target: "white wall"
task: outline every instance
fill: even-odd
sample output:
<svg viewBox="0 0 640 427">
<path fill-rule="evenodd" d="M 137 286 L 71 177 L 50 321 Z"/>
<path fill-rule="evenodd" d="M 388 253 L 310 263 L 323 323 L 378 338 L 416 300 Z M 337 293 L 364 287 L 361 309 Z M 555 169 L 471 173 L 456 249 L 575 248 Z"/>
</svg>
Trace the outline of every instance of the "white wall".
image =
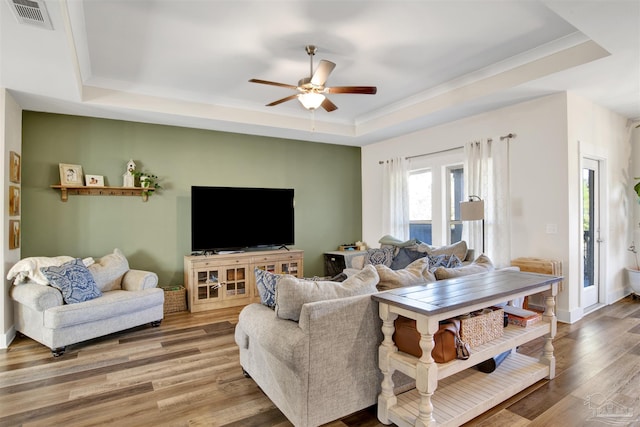
<svg viewBox="0 0 640 427">
<path fill-rule="evenodd" d="M 573 108 L 581 108 L 573 117 L 589 114 L 585 121 L 595 122 L 600 132 L 598 140 L 607 140 L 610 146 L 606 155 L 620 159 L 628 149 L 619 138 L 621 123 L 620 118 L 599 108 L 589 107 L 589 103 L 566 93 L 559 93 L 421 131 L 364 147 L 362 151 L 363 195 L 363 240 L 375 248 L 381 235 L 381 189 L 382 171 L 378 161 L 398 156 L 412 156 L 455 147 L 480 138 L 495 138 L 513 132 L 517 137 L 510 142 L 512 210 L 512 258 L 527 256 L 561 260 L 563 264 L 564 286 L 557 299 L 557 311 L 560 321 L 573 322 L 580 317 L 578 293 L 580 288 L 579 263 L 576 254 L 581 242 L 581 232 L 575 230 L 575 224 L 579 222 L 579 164 L 569 157 L 577 158 L 575 148 L 568 143 L 569 138 L 575 140 L 587 130 L 569 131 L 568 111 L 570 97 Z M 618 275 L 621 267 L 618 261 L 610 266 Z M 610 243 L 626 248 L 627 241 L 623 241 Z M 616 295 L 619 283 L 611 284 Z M 611 166 L 617 166 L 620 160 L 616 160 Z M 613 239 L 621 239 L 619 232 Z"/>
<path fill-rule="evenodd" d="M 13 151 L 20 154 L 21 148 L 22 110 L 8 92 L 4 89 L 0 89 L 0 138 L 3 148 L 0 152 L 0 170 L 4 179 L 3 184 L 0 188 L 0 196 L 3 200 L 1 218 L 0 240 L 3 254 L 3 268 L 2 272 L 3 282 L 2 291 L 0 295 L 0 308 L 2 312 L 0 319 L 0 348 L 7 348 L 16 333 L 13 327 L 13 310 L 11 300 L 8 293 L 11 283 L 5 279 L 7 272 L 20 258 L 20 249 L 8 250 L 9 206 L 8 188 L 10 184 L 9 177 L 9 153 Z M 19 219 L 17 216 L 11 219 Z M 20 184 L 10 183 L 19 186 Z"/>
<path fill-rule="evenodd" d="M 632 181 L 633 176 L 632 165 L 631 127 L 627 119 L 598 106 L 583 98 L 569 94 L 568 99 L 569 122 L 568 145 L 571 195 L 571 209 L 570 213 L 571 229 L 580 231 L 582 226 L 579 219 L 579 205 L 581 185 L 580 175 L 581 167 L 580 158 L 587 157 L 601 161 L 601 169 L 600 173 L 604 175 L 606 183 L 601 195 L 602 212 L 600 237 L 603 241 L 600 246 L 601 254 L 605 261 L 606 269 L 601 272 L 601 281 L 607 285 L 601 288 L 601 302 L 609 304 L 627 295 L 630 290 L 626 284 L 624 269 L 628 264 L 629 253 L 627 249 L 631 242 L 632 234 L 630 219 L 633 215 L 635 199 L 631 197 Z M 581 274 L 579 269 L 580 246 L 572 245 L 569 252 L 571 264 L 572 274 Z M 577 311 L 576 316 L 581 317 L 580 293 L 578 289 L 571 289 L 577 293 L 571 299 L 576 303 L 570 308 Z"/>
</svg>

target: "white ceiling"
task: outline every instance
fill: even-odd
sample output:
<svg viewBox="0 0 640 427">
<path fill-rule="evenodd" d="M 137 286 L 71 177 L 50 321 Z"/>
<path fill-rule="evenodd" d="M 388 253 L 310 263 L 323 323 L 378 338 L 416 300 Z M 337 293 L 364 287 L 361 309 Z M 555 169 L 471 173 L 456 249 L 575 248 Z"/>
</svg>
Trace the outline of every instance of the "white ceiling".
<svg viewBox="0 0 640 427">
<path fill-rule="evenodd" d="M 0 1 L 0 86 L 9 89 L 23 109 L 149 122 L 359 146 L 558 91 L 571 91 L 632 120 L 640 120 L 640 0 L 579 1 L 517 1 L 474 0 L 414 1 L 388 0 L 317 1 L 227 0 L 46 0 L 53 31 L 18 22 L 12 10 L 12 0 Z M 296 99 L 270 108 L 264 105 L 294 93 L 290 89 L 247 82 L 251 77 L 294 85 L 309 74 L 309 59 L 303 47 L 308 44 L 319 46 L 313 63 L 325 58 L 338 64 L 328 79 L 327 86 L 374 85 L 379 89 L 376 95 L 333 94 L 328 97 L 340 108 L 333 112 L 304 110 Z"/>
</svg>

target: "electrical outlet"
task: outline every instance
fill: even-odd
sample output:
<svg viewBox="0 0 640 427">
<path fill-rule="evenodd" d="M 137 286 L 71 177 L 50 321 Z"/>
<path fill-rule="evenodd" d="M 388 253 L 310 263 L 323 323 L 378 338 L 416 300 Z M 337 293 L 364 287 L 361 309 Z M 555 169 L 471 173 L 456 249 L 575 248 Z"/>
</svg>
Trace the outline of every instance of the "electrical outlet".
<svg viewBox="0 0 640 427">
<path fill-rule="evenodd" d="M 546 233 L 549 234 L 556 234 L 558 233 L 558 229 L 557 224 L 546 224 Z"/>
</svg>

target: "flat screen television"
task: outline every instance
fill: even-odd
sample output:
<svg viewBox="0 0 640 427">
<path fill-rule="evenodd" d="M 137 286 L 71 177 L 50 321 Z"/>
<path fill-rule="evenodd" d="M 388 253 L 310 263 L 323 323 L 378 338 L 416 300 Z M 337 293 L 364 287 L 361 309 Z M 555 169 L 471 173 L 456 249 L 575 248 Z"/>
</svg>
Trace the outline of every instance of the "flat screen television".
<svg viewBox="0 0 640 427">
<path fill-rule="evenodd" d="M 192 248 L 193 252 L 206 251 L 241 250 L 252 248 L 288 246 L 294 244 L 294 189 L 230 187 L 192 186 L 191 193 L 191 218 Z"/>
</svg>

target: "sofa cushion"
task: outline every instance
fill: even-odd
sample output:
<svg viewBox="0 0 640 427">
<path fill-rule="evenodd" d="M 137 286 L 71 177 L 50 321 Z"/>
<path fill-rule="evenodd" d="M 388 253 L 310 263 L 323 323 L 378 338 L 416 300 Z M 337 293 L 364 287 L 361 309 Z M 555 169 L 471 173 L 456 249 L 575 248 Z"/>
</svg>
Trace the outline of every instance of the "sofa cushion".
<svg viewBox="0 0 640 427">
<path fill-rule="evenodd" d="M 380 292 L 391 289 L 425 283 L 432 282 L 436 280 L 434 275 L 429 270 L 429 262 L 428 258 L 424 257 L 416 260 L 403 269 L 398 270 L 394 270 L 383 265 L 379 265 L 375 266 L 380 278 L 377 288 Z"/>
<path fill-rule="evenodd" d="M 393 270 L 397 270 L 405 268 L 414 261 L 418 259 L 426 256 L 426 253 L 414 250 L 407 248 L 400 248 L 394 257 L 390 267 Z"/>
<path fill-rule="evenodd" d="M 284 275 L 272 273 L 255 267 L 254 273 L 256 278 L 256 285 L 260 298 L 262 304 L 270 308 L 274 309 L 276 305 L 276 290 L 279 282 Z"/>
<path fill-rule="evenodd" d="M 386 247 L 382 248 L 374 248 L 368 249 L 365 258 L 364 265 L 376 265 L 380 264 L 385 265 L 389 267 L 393 261 L 394 251 L 393 247 Z"/>
<path fill-rule="evenodd" d="M 470 264 L 459 268 L 451 268 L 439 267 L 435 269 L 434 273 L 437 279 L 440 280 L 464 276 L 473 274 L 482 273 L 494 270 L 493 264 L 489 258 L 486 255 L 482 254 Z"/>
<path fill-rule="evenodd" d="M 116 289 L 121 289 L 122 278 L 129 269 L 129 265 L 127 260 L 123 253 L 116 247 L 113 252 L 102 257 L 88 267 L 99 289 L 103 292 L 110 291 Z"/>
<path fill-rule="evenodd" d="M 66 305 L 50 308 L 44 312 L 44 327 L 52 329 L 64 328 L 84 323 L 117 318 L 127 314 L 142 312 L 149 308 L 163 305 L 164 299 L 164 292 L 162 288 L 153 288 L 139 291 L 133 291 L 117 290 L 106 292 L 99 298 L 76 304 Z"/>
<path fill-rule="evenodd" d="M 298 321 L 303 305 L 307 303 L 373 293 L 377 292 L 376 286 L 379 280 L 378 274 L 375 267 L 367 264 L 361 271 L 342 282 L 320 281 L 300 279 L 290 275 L 283 275 L 276 288 L 276 314 L 279 318 Z"/>
<path fill-rule="evenodd" d="M 61 291 L 65 303 L 70 304 L 88 301 L 98 297 L 102 295 L 95 282 L 90 272 L 80 259 L 76 259 L 58 266 L 42 267 L 41 271 L 48 280 L 51 285 Z"/>
</svg>

